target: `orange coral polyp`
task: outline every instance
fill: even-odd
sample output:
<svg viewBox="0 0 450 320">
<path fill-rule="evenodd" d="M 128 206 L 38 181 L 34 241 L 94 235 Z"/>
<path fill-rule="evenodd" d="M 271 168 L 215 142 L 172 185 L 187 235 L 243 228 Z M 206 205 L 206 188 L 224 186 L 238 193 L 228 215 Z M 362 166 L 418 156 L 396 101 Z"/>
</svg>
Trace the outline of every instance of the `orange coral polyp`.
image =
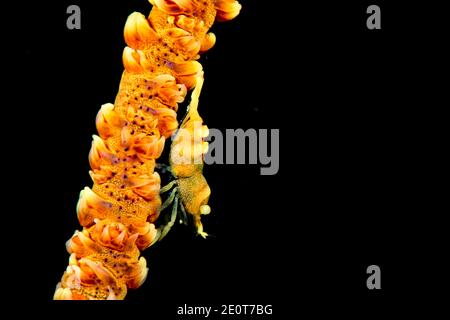
<svg viewBox="0 0 450 320">
<path fill-rule="evenodd" d="M 136 12 L 130 15 L 125 24 L 124 37 L 126 44 L 122 57 L 124 69 L 115 103 L 102 105 L 96 119 L 96 125 L 99 136 L 94 135 L 91 149 L 89 153 L 90 175 L 93 181 L 92 189 L 87 187 L 81 192 L 77 207 L 77 217 L 84 230 L 76 232 L 66 244 L 67 250 L 71 254 L 68 266 L 54 294 L 55 300 L 91 300 L 124 299 L 128 288 L 137 288 L 144 282 L 148 271 L 146 260 L 140 256 L 140 251 L 150 246 L 158 239 L 160 232 L 153 223 L 158 217 L 161 207 L 159 174 L 154 171 L 156 159 L 161 155 L 165 142 L 178 128 L 177 114 L 178 104 L 184 101 L 187 91 L 195 87 L 198 76 L 202 73 L 202 65 L 195 60 L 199 58 L 198 53 L 209 49 L 215 44 L 215 35 L 207 32 L 216 19 L 221 20 L 231 19 L 239 13 L 240 5 L 234 0 L 149 0 L 154 6 L 148 17 Z M 198 211 L 202 201 L 187 211 Z M 205 200 L 209 195 L 209 191 L 205 190 Z"/>
</svg>

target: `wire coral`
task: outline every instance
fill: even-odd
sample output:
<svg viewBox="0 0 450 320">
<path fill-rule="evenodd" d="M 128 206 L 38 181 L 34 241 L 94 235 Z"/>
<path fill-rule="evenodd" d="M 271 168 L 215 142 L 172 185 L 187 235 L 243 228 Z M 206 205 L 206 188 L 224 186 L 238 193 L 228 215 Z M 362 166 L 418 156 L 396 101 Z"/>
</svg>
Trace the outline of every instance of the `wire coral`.
<svg viewBox="0 0 450 320">
<path fill-rule="evenodd" d="M 153 7 L 148 17 L 136 12 L 129 16 L 124 29 L 124 37 L 127 45 L 123 52 L 124 70 L 115 103 L 102 105 L 96 119 L 98 135 L 94 135 L 89 160 L 93 185 L 81 191 L 77 207 L 77 217 L 84 230 L 75 232 L 65 246 L 70 254 L 69 265 L 57 286 L 54 296 L 55 300 L 105 300 L 124 299 L 129 288 L 138 288 L 145 280 L 148 270 L 145 258 L 140 256 L 140 252 L 159 240 L 168 230 L 157 229 L 154 223 L 162 209 L 160 190 L 161 178 L 155 170 L 156 162 L 164 148 L 165 142 L 178 128 L 177 112 L 179 103 L 183 102 L 188 90 L 193 89 L 202 78 L 202 65 L 197 61 L 199 54 L 213 47 L 216 40 L 214 33 L 207 32 L 215 21 L 227 21 L 237 16 L 241 8 L 240 4 L 234 0 L 149 0 Z M 193 184 L 187 185 L 180 181 L 181 198 L 189 213 L 196 216 L 210 212 L 206 204 L 209 193 L 201 199 L 200 203 L 193 203 L 188 194 L 195 192 Z M 195 219 L 199 234 L 205 235 L 197 216 Z M 195 175 L 197 180 L 202 176 L 198 169 Z M 178 172 L 176 177 L 181 178 L 182 174 Z M 195 95 L 198 101 L 199 89 Z"/>
</svg>

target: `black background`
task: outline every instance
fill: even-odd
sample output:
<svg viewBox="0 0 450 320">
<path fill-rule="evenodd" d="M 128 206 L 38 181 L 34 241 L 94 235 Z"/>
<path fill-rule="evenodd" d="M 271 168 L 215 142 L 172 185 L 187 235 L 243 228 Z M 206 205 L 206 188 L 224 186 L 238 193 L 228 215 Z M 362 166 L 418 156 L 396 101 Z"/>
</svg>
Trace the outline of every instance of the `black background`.
<svg viewBox="0 0 450 320">
<path fill-rule="evenodd" d="M 142 313 L 145 319 L 159 313 L 162 318 L 174 318 L 178 305 L 274 304 L 274 315 L 301 315 L 307 308 L 319 314 L 346 312 L 363 317 L 399 304 L 401 298 L 423 294 L 422 286 L 434 285 L 440 269 L 434 249 L 440 234 L 433 232 L 434 223 L 424 218 L 435 212 L 422 189 L 434 186 L 423 182 L 432 172 L 422 168 L 427 152 L 429 119 L 423 110 L 437 103 L 435 94 L 424 94 L 424 83 L 433 81 L 442 40 L 437 34 L 440 20 L 432 18 L 441 8 L 408 2 L 326 1 L 293 5 L 294 1 L 242 1 L 243 10 L 236 20 L 212 27 L 218 38 L 216 46 L 201 58 L 206 80 L 201 99 L 201 114 L 210 128 L 280 128 L 280 170 L 276 176 L 260 176 L 258 166 L 234 165 L 206 166 L 205 174 L 213 191 L 211 200 L 212 214 L 205 219 L 205 229 L 214 236 L 203 241 L 189 228 L 178 226 L 161 242 L 143 253 L 150 267 L 148 279 L 140 289 L 129 292 L 126 303 L 107 307 L 101 303 L 97 310 L 122 311 L 126 314 Z M 24 175 L 14 193 L 19 207 L 13 219 L 19 233 L 12 281 L 21 280 L 10 288 L 21 297 L 28 287 L 27 299 L 59 313 L 90 307 L 50 301 L 67 263 L 68 257 L 64 244 L 78 226 L 75 210 L 79 190 L 91 184 L 87 156 L 95 129 L 94 120 L 100 105 L 114 101 L 122 72 L 123 28 L 127 16 L 135 10 L 147 14 L 152 7 L 144 0 L 127 1 L 60 1 L 53 4 L 31 3 L 10 11 L 13 44 L 9 50 L 13 57 L 7 64 L 16 75 L 11 93 L 17 102 L 6 111 L 13 128 L 20 132 L 12 139 L 19 152 L 13 163 Z M 366 287 L 366 267 L 372 264 L 380 265 L 382 273 L 382 291 L 369 291 Z M 369 4 L 378 4 L 382 11 L 382 30 L 366 30 L 366 10 Z M 82 13 L 82 30 L 66 29 L 66 7 L 71 4 L 80 5 Z M 434 266 L 434 275 L 425 271 L 424 261 Z"/>
</svg>

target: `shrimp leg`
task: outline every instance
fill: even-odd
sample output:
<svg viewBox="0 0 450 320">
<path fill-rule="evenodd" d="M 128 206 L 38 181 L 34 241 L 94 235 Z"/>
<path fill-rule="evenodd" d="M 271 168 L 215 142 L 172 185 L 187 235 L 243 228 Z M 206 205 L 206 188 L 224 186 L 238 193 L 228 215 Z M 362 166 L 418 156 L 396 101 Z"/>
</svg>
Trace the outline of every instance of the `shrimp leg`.
<svg viewBox="0 0 450 320">
<path fill-rule="evenodd" d="M 174 201 L 173 199 L 174 204 L 172 208 L 172 212 L 171 214 L 170 221 L 160 229 L 161 231 L 159 239 L 158 238 L 159 241 L 163 239 L 170 230 L 173 225 L 175 224 L 176 216 L 177 216 L 178 200 L 179 197 L 176 191 L 178 189 L 174 189 L 174 191 L 172 191 L 171 196 L 174 194 Z"/>
</svg>

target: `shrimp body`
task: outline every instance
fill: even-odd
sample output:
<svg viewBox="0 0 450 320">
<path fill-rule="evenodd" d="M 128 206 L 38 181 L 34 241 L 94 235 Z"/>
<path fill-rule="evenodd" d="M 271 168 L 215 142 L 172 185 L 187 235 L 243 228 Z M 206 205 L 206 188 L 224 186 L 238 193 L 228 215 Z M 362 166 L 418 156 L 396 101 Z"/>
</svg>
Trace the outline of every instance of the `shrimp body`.
<svg viewBox="0 0 450 320">
<path fill-rule="evenodd" d="M 201 219 L 201 215 L 209 214 L 211 210 L 208 203 L 211 192 L 210 188 L 203 174 L 203 156 L 208 150 L 208 143 L 202 139 L 207 137 L 209 133 L 207 128 L 198 112 L 198 106 L 201 89 L 204 81 L 201 75 L 197 80 L 197 85 L 193 92 L 187 114 L 171 146 L 170 159 L 171 170 L 177 182 L 181 200 L 187 212 L 193 216 L 195 225 L 197 229 L 197 233 L 205 238 L 207 235 L 203 230 Z"/>
</svg>

